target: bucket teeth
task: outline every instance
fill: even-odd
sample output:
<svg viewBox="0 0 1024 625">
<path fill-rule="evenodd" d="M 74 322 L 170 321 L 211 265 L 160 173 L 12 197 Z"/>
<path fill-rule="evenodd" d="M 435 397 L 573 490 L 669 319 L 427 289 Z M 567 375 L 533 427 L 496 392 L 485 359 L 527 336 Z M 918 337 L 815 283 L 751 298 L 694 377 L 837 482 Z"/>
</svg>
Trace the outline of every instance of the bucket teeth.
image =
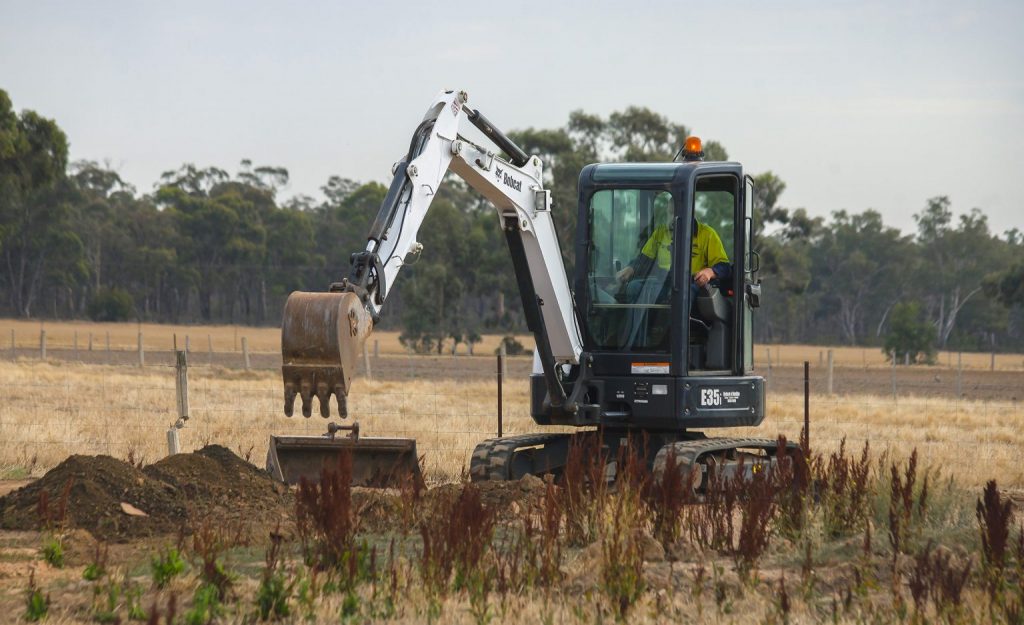
<svg viewBox="0 0 1024 625">
<path fill-rule="evenodd" d="M 312 413 L 312 386 L 310 382 L 304 380 L 301 382 L 300 389 L 300 394 L 302 402 L 302 413 L 304 417 L 310 417 Z"/>
<path fill-rule="evenodd" d="M 296 397 L 301 399 L 301 411 L 304 417 L 311 417 L 313 410 L 313 397 L 318 401 L 320 415 L 324 418 L 329 418 L 331 414 L 331 394 L 335 395 L 339 414 L 343 418 L 347 416 L 347 403 L 343 385 L 338 384 L 331 386 L 328 381 L 321 381 L 314 379 L 299 378 L 294 382 L 289 382 L 284 385 L 284 414 L 289 417 L 293 416 Z"/>
<path fill-rule="evenodd" d="M 348 417 L 347 404 L 347 398 L 342 387 L 339 385 L 335 387 L 335 396 L 337 401 L 339 416 L 343 418 Z"/>
<path fill-rule="evenodd" d="M 324 382 L 317 383 L 317 392 L 316 394 L 319 401 L 320 413 L 321 417 L 326 418 L 330 418 L 330 405 L 329 401 L 330 397 L 330 391 L 327 384 Z"/>
<path fill-rule="evenodd" d="M 294 410 L 294 405 L 296 394 L 295 385 L 292 383 L 285 383 L 284 408 L 285 415 L 289 417 L 293 416 Z"/>
</svg>

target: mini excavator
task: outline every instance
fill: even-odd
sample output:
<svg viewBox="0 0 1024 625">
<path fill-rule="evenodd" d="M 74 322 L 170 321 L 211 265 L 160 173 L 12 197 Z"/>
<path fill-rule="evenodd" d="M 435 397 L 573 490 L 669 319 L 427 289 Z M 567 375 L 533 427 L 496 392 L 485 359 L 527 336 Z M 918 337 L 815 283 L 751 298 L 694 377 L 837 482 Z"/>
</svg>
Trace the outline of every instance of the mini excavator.
<svg viewBox="0 0 1024 625">
<path fill-rule="evenodd" d="M 366 248 L 351 255 L 350 275 L 323 292 L 293 292 L 286 302 L 282 326 L 284 412 L 291 417 L 297 397 L 304 417 L 311 416 L 315 397 L 322 417 L 329 417 L 332 395 L 342 418 L 347 416 L 346 400 L 358 358 L 404 265 L 422 250 L 416 236 L 446 173 L 453 172 L 494 205 L 506 238 L 527 324 L 537 343 L 530 380 L 531 416 L 539 426 L 573 426 L 577 431 L 509 436 L 485 440 L 474 449 L 470 465 L 471 480 L 516 480 L 528 474 L 560 473 L 573 445 L 588 437 L 612 460 L 622 444 L 643 437 L 645 459 L 657 475 L 671 454 L 696 491 L 703 487 L 709 464 L 728 470 L 773 461 L 778 449 L 776 440 L 708 437 L 703 429 L 759 425 L 765 417 L 765 382 L 753 372 L 752 320 L 761 296 L 757 254 L 752 249 L 753 185 L 739 163 L 705 161 L 699 138 L 689 137 L 674 162 L 589 164 L 579 174 L 574 277 L 567 277 L 551 211 L 551 193 L 544 187 L 542 160 L 525 152 L 469 103 L 465 91 L 441 91 L 416 127 L 405 155 L 393 166 L 393 179 L 368 234 Z M 399 472 L 418 473 L 415 440 L 359 438 L 358 427 L 332 424 L 324 437 L 272 437 L 268 466 L 277 477 L 293 483 L 302 475 L 315 477 L 325 461 L 347 448 L 357 456 L 355 483 L 387 486 Z M 698 287 L 693 281 L 707 228 L 720 240 L 725 262 L 714 266 L 715 279 Z M 471 124 L 495 147 L 478 145 L 459 132 Z"/>
</svg>

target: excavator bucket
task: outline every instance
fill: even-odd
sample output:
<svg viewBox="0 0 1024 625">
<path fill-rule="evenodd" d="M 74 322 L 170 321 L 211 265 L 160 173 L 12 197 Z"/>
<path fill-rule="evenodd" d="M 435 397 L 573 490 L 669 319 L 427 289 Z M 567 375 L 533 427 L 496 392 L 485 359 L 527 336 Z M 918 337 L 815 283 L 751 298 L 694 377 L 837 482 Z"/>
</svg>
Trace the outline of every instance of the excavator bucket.
<svg viewBox="0 0 1024 625">
<path fill-rule="evenodd" d="M 320 415 L 325 418 L 330 417 L 330 396 L 336 397 L 339 416 L 348 416 L 346 399 L 362 348 L 372 328 L 372 320 L 358 296 L 349 292 L 293 292 L 286 301 L 282 325 L 282 371 L 284 386 L 284 412 L 292 417 L 296 397 L 300 398 L 303 417 L 311 417 L 314 396 L 318 399 Z M 268 452 L 267 468 L 274 477 L 289 484 L 297 484 L 303 477 L 311 481 L 319 480 L 321 468 L 337 466 L 339 455 L 348 454 L 352 457 L 352 485 L 386 488 L 410 483 L 423 484 L 414 439 L 359 437 L 359 423 L 345 426 L 331 422 L 323 436 L 272 435 Z M 351 431 L 349 436 L 336 436 L 337 431 Z"/>
<path fill-rule="evenodd" d="M 422 486 L 423 480 L 419 465 L 414 439 L 400 439 L 369 437 L 357 438 L 325 436 L 272 436 L 268 453 L 267 468 L 273 477 L 288 484 L 297 484 L 304 477 L 307 481 L 318 482 L 323 467 L 337 467 L 340 454 L 349 453 L 352 459 L 352 485 L 376 488 L 399 488 L 405 485 Z"/>
<path fill-rule="evenodd" d="M 318 397 L 321 417 L 330 417 L 330 396 L 335 395 L 340 417 L 347 416 L 346 398 L 361 348 L 372 329 L 372 321 L 359 298 L 354 293 L 318 292 L 293 292 L 286 301 L 282 324 L 282 370 L 284 386 L 284 413 L 292 417 L 296 396 L 300 397 L 303 416 L 310 417 L 312 413 L 312 397 Z"/>
</svg>

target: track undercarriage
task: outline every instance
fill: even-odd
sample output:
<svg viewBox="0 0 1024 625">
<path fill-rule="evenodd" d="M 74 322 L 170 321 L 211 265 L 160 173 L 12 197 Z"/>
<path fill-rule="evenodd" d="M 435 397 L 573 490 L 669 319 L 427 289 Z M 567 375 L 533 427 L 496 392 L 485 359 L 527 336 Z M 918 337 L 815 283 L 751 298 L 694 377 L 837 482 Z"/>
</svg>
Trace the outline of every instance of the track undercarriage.
<svg viewBox="0 0 1024 625">
<path fill-rule="evenodd" d="M 601 455 L 607 480 L 614 481 L 617 461 L 628 446 L 643 458 L 655 481 L 661 481 L 668 467 L 674 467 L 697 493 L 703 492 L 708 484 L 709 467 L 713 466 L 720 476 L 727 477 L 740 470 L 750 474 L 760 466 L 774 466 L 780 451 L 779 440 L 744 438 L 710 438 L 699 432 L 654 432 L 619 430 L 591 430 L 570 433 L 530 434 L 489 439 L 476 446 L 471 459 L 470 476 L 473 481 L 499 481 L 516 480 L 528 475 L 542 476 L 546 474 L 561 475 L 574 449 Z M 800 446 L 786 441 L 784 454 L 800 453 Z"/>
</svg>

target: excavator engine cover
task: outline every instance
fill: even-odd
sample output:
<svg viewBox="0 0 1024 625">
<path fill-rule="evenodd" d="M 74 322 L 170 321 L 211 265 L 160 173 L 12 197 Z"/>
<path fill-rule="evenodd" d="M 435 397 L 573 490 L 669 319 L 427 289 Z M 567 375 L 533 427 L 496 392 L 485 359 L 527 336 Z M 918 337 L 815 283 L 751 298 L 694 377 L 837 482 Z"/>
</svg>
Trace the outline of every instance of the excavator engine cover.
<svg viewBox="0 0 1024 625">
<path fill-rule="evenodd" d="M 318 397 L 321 417 L 330 417 L 330 395 L 336 396 L 340 417 L 347 416 L 346 398 L 360 352 L 372 328 L 372 320 L 357 295 L 349 292 L 296 292 L 290 295 L 285 305 L 282 324 L 282 370 L 285 396 L 284 411 L 287 416 L 292 416 L 296 396 L 300 396 L 302 415 L 309 418 L 312 413 L 312 397 Z"/>
</svg>

